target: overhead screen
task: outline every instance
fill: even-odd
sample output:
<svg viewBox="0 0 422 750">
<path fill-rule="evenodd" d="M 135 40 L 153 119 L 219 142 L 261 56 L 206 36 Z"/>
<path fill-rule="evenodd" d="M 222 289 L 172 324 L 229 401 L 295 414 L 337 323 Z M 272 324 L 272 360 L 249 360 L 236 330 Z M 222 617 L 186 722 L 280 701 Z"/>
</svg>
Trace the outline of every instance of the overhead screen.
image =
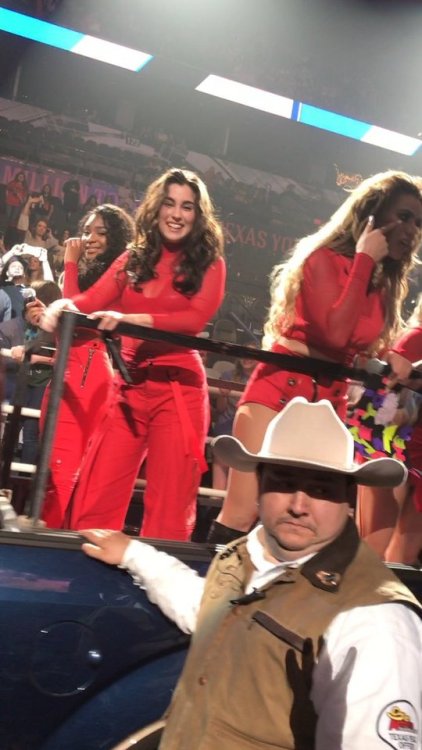
<svg viewBox="0 0 422 750">
<path fill-rule="evenodd" d="M 315 106 L 215 75 L 209 75 L 196 87 L 197 91 L 227 100 L 303 124 L 314 127 L 398 153 L 411 156 L 417 152 L 422 144 L 422 140 L 323 109 Z M 154 58 L 151 54 L 117 44 L 0 7 L 0 29 L 7 32 L 93 59 L 137 72 Z"/>
<path fill-rule="evenodd" d="M 0 29 L 7 32 L 83 56 L 130 70 L 135 72 L 139 71 L 154 57 L 150 54 L 136 50 L 88 35 L 35 18 L 0 7 Z"/>
<path fill-rule="evenodd" d="M 214 75 L 209 75 L 197 86 L 195 90 L 263 111 L 304 124 L 377 146 L 406 155 L 412 155 L 416 153 L 422 144 L 421 140 L 317 107 L 289 98 L 267 92 L 257 88 Z"/>
</svg>

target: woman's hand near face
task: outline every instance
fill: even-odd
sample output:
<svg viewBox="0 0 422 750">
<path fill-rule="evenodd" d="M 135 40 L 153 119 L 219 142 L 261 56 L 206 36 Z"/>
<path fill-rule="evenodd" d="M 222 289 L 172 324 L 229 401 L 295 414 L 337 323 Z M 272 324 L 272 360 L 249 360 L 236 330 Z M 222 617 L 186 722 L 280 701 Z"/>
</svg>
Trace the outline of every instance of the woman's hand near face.
<svg viewBox="0 0 422 750">
<path fill-rule="evenodd" d="M 83 240 L 80 238 L 72 238 L 74 237 L 66 239 L 64 245 L 65 249 L 64 258 L 64 262 L 72 262 L 77 264 L 84 252 L 85 246 Z"/>
<path fill-rule="evenodd" d="M 374 217 L 370 216 L 364 229 L 356 245 L 356 254 L 361 253 L 367 254 L 373 259 L 376 264 L 388 255 L 389 250 L 387 238 L 389 232 L 395 228 L 401 222 L 398 220 L 379 228 L 374 228 Z"/>
</svg>

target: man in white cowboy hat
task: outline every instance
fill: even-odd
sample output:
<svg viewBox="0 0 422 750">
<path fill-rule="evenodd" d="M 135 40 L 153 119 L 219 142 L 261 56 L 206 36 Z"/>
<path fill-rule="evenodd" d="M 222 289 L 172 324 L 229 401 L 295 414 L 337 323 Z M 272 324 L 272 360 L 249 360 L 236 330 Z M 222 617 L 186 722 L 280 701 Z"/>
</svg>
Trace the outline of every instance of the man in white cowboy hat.
<svg viewBox="0 0 422 750">
<path fill-rule="evenodd" d="M 270 423 L 260 453 L 252 454 L 234 437 L 222 436 L 214 440 L 214 452 L 220 460 L 238 469 L 258 472 L 260 525 L 216 555 L 205 580 L 176 559 L 114 531 L 85 531 L 84 552 L 105 562 L 121 564 L 147 592 L 148 596 L 193 639 L 186 663 L 171 705 L 160 748 L 183 750 L 225 750 L 279 748 L 302 750 L 375 750 L 389 747 L 416 750 L 421 747 L 422 645 L 422 609 L 411 593 L 358 537 L 350 510 L 357 484 L 396 486 L 405 480 L 407 471 L 400 462 L 385 457 L 359 466 L 353 462 L 353 440 L 327 400 L 312 404 L 296 397 Z"/>
</svg>

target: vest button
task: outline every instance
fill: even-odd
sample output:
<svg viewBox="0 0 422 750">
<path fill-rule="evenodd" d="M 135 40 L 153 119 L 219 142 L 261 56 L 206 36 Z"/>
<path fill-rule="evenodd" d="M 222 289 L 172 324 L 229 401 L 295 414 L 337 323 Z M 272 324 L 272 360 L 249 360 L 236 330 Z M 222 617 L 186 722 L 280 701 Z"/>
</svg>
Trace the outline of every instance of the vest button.
<svg viewBox="0 0 422 750">
<path fill-rule="evenodd" d="M 290 386 L 295 386 L 297 382 L 296 379 L 292 378 L 290 378 L 287 380 L 287 384 Z"/>
<path fill-rule="evenodd" d="M 208 680 L 207 681 L 207 677 L 205 675 L 201 675 L 198 680 L 199 684 L 202 686 L 206 685 Z"/>
</svg>

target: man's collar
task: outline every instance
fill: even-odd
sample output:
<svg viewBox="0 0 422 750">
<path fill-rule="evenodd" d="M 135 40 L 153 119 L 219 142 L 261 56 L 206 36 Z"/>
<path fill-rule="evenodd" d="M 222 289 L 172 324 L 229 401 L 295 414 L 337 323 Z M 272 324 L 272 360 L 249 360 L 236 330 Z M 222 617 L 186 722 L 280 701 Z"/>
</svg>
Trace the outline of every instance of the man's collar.
<svg viewBox="0 0 422 750">
<path fill-rule="evenodd" d="M 344 573 L 356 555 L 360 542 L 356 526 L 352 519 L 348 518 L 345 527 L 339 536 L 329 544 L 324 547 L 303 566 L 301 573 L 313 585 L 326 591 L 335 592 L 341 583 Z"/>
<path fill-rule="evenodd" d="M 264 573 L 279 567 L 280 571 L 281 571 L 288 567 L 295 568 L 299 567 L 309 560 L 314 557 L 315 553 L 305 555 L 295 560 L 284 561 L 282 560 L 272 562 L 265 557 L 265 548 L 259 538 L 259 531 L 263 528 L 261 524 L 259 524 L 248 534 L 247 541 L 247 549 L 252 562 L 258 573 Z"/>
</svg>

